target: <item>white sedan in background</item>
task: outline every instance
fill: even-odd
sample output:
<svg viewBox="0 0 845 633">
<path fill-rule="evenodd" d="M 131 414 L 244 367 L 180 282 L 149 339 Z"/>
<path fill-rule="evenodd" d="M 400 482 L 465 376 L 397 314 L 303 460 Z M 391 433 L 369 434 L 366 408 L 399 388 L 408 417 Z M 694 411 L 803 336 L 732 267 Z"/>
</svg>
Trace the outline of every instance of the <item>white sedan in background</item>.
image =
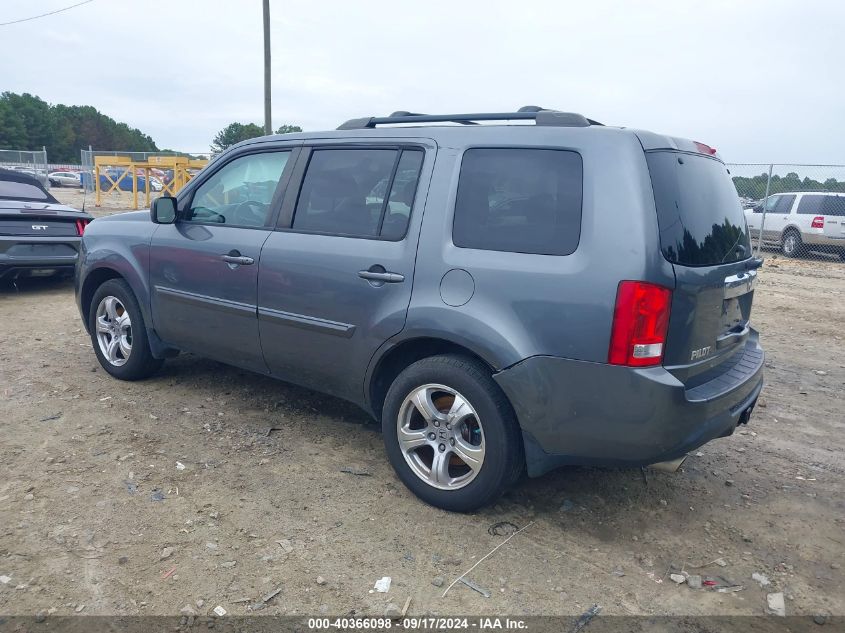
<svg viewBox="0 0 845 633">
<path fill-rule="evenodd" d="M 79 173 L 66 171 L 58 171 L 56 172 L 52 172 L 48 174 L 48 179 L 51 186 L 64 187 L 72 187 L 81 188 L 81 178 Z"/>
</svg>

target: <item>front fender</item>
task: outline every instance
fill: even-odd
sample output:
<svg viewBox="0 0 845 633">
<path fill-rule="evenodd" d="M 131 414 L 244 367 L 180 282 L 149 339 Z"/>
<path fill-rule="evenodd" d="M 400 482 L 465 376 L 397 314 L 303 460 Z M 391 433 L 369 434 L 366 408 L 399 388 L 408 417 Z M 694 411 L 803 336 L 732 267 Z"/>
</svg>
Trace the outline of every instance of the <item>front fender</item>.
<svg viewBox="0 0 845 633">
<path fill-rule="evenodd" d="M 87 330 L 87 319 L 88 303 L 102 280 L 115 276 L 119 276 L 126 280 L 135 295 L 141 309 L 148 331 L 152 322 L 150 308 L 149 275 L 149 251 L 151 239 L 156 226 L 148 220 L 148 215 L 144 214 L 146 220 L 139 218 L 133 222 L 122 221 L 118 222 L 108 221 L 121 216 L 113 216 L 92 222 L 87 229 L 83 238 L 78 267 L 76 285 L 77 303 Z"/>
</svg>

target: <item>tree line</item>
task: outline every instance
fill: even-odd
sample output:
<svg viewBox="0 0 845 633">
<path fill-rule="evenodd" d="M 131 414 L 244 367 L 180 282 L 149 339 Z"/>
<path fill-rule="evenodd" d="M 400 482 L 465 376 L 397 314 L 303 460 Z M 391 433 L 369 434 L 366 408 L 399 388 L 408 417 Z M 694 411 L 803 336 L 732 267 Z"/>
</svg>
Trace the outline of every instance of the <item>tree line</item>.
<svg viewBox="0 0 845 633">
<path fill-rule="evenodd" d="M 62 104 L 51 105 L 35 95 L 4 92 L 0 95 L 0 149 L 37 150 L 46 147 L 49 162 L 78 164 L 80 160 L 80 150 L 89 147 L 101 150 L 142 152 L 173 151 L 159 149 L 151 137 L 138 129 L 104 115 L 92 106 L 70 106 Z M 217 153 L 240 141 L 264 135 L 263 127 L 252 123 L 244 124 L 235 122 L 226 126 L 215 136 L 211 145 L 211 151 Z M 276 129 L 276 134 L 281 134 L 302 131 L 301 127 L 287 124 Z"/>
<path fill-rule="evenodd" d="M 62 104 L 51 105 L 38 97 L 27 93 L 19 94 L 4 91 L 0 96 L 0 149 L 36 150 L 46 146 L 49 161 L 56 163 L 78 163 L 80 159 L 80 150 L 89 146 L 100 149 L 148 152 L 159 151 L 151 136 L 105 115 L 92 106 L 69 106 Z"/>
<path fill-rule="evenodd" d="M 834 178 L 829 178 L 822 182 L 806 177 L 802 179 L 794 172 L 789 172 L 786 176 L 772 175 L 769 191 L 770 195 L 785 192 L 810 192 L 815 191 L 838 192 L 845 192 L 845 182 L 839 181 Z M 749 177 L 734 176 L 733 181 L 740 197 L 745 197 L 757 200 L 765 197 L 768 174 L 763 173 L 757 176 Z"/>
<path fill-rule="evenodd" d="M 233 122 L 221 130 L 214 138 L 211 147 L 212 152 L 218 153 L 239 142 L 252 138 L 259 137 L 264 135 L 264 128 L 256 124 L 252 123 L 243 124 L 237 122 Z M 282 134 L 299 132 L 303 131 L 301 127 L 294 125 L 284 124 L 275 131 L 276 134 Z"/>
</svg>

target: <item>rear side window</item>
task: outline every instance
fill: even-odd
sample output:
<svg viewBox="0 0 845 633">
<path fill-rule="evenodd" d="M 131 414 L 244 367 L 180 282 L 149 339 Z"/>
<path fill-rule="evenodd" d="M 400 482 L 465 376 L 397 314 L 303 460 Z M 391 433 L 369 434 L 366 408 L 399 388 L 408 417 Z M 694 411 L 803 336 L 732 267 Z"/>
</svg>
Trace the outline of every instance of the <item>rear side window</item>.
<svg viewBox="0 0 845 633">
<path fill-rule="evenodd" d="M 583 170 L 579 153 L 563 150 L 531 149 L 478 148 L 465 151 L 462 161 L 455 206 L 452 242 L 459 247 L 498 251 L 552 255 L 569 255 L 576 249 L 580 238 Z"/>
<path fill-rule="evenodd" d="M 797 212 L 800 214 L 819 215 L 834 216 L 845 217 L 845 196 L 803 195 L 800 201 Z"/>
<path fill-rule="evenodd" d="M 742 260 L 752 256 L 745 217 L 736 190 L 724 164 L 715 159 L 697 155 L 668 151 L 654 151 L 646 153 L 655 199 L 663 255 L 670 262 L 687 266 L 710 266 Z"/>
<path fill-rule="evenodd" d="M 293 221 L 293 229 L 355 237 L 379 237 L 394 241 L 402 239 L 406 233 L 424 155 L 421 150 L 374 149 L 318 149 L 313 151 L 302 185 Z"/>
</svg>

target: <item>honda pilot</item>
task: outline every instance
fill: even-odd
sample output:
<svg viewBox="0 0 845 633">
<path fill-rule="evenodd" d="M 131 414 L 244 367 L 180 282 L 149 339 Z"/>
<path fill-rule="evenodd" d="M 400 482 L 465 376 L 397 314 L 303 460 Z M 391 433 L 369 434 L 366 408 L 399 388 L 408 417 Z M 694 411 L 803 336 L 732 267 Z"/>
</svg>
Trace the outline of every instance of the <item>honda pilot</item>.
<svg viewBox="0 0 845 633">
<path fill-rule="evenodd" d="M 133 381 L 151 376 L 168 357 L 186 351 L 352 401 L 381 422 L 387 456 L 398 477 L 423 501 L 452 511 L 470 511 L 491 502 L 525 471 L 532 477 L 566 464 L 639 466 L 676 459 L 748 421 L 763 384 L 764 354 L 750 320 L 759 260 L 752 257 L 745 217 L 725 164 L 709 145 L 645 131 L 602 125 L 581 115 L 528 106 L 516 112 L 432 115 L 406 113 L 350 120 L 335 131 L 262 137 L 243 142 L 222 153 L 174 197 L 159 197 L 149 210 L 98 218 L 85 230 L 76 280 L 76 299 L 100 365 L 115 378 Z"/>
</svg>

